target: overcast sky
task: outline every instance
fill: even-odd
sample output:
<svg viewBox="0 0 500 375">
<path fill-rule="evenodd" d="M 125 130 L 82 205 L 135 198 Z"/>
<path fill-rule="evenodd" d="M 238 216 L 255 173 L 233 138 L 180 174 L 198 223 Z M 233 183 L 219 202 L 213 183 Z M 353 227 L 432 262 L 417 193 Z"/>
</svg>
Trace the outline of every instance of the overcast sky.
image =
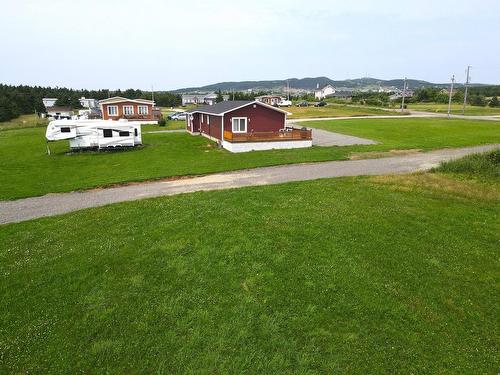
<svg viewBox="0 0 500 375">
<path fill-rule="evenodd" d="M 197 86 L 224 81 L 259 80 L 327 76 L 333 79 L 357 78 L 367 76 L 386 79 L 408 77 L 446 83 L 453 73 L 461 83 L 465 77 L 465 67 L 471 64 L 473 82 L 500 83 L 500 0 L 442 0 L 397 1 L 387 0 L 326 0 L 322 1 L 284 0 L 230 0 L 193 1 L 129 0 L 36 0 L 0 0 L 0 83 L 30 84 L 84 88 L 150 88 L 151 84 L 158 90 Z"/>
</svg>

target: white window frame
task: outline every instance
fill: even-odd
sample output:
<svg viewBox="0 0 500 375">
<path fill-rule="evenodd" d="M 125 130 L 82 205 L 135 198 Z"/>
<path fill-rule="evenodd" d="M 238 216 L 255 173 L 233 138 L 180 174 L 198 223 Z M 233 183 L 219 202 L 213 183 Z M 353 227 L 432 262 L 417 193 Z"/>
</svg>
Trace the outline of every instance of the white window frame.
<svg viewBox="0 0 500 375">
<path fill-rule="evenodd" d="M 233 117 L 232 119 L 231 117 L 232 131 L 234 133 L 247 133 L 248 127 L 248 118 L 246 117 Z M 239 130 L 235 130 L 235 125 L 234 127 L 235 121 L 237 119 L 239 124 L 240 120 L 244 120 L 245 128 L 245 130 L 243 131 Z"/>
<path fill-rule="evenodd" d="M 138 105 L 138 114 L 141 115 L 148 115 L 149 113 L 149 109 L 147 105 Z M 145 112 L 144 110 L 145 108 Z"/>
<path fill-rule="evenodd" d="M 116 105 L 108 105 L 107 108 L 107 112 L 108 116 L 118 116 L 118 106 Z M 111 113 L 110 109 L 114 107 L 115 113 Z"/>
<path fill-rule="evenodd" d="M 134 115 L 134 106 L 132 105 L 124 105 L 123 108 L 123 114 L 124 116 L 129 115 Z M 126 113 L 126 108 L 130 108 L 131 109 L 130 113 Z"/>
</svg>

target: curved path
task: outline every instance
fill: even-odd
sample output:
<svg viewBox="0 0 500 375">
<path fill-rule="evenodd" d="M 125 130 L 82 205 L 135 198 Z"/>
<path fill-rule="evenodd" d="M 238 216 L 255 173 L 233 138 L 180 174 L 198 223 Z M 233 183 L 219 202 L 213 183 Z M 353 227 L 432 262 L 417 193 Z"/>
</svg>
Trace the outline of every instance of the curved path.
<svg viewBox="0 0 500 375">
<path fill-rule="evenodd" d="M 484 152 L 500 147 L 500 144 L 454 149 L 445 149 L 403 156 L 361 160 L 343 161 L 335 161 L 316 163 L 287 165 L 229 172 L 177 180 L 148 182 L 124 186 L 76 192 L 51 194 L 43 196 L 10 201 L 0 201 L 0 224 L 19 222 L 36 218 L 56 215 L 87 208 L 100 206 L 120 202 L 199 191 L 216 190 L 308 180 L 346 176 L 372 175 L 398 173 L 406 173 L 427 170 L 443 161 L 461 157 L 471 153 Z"/>
<path fill-rule="evenodd" d="M 287 123 L 292 124 L 315 121 L 347 120 L 366 119 L 387 119 L 410 118 L 448 118 L 448 115 L 443 113 L 424 112 L 418 111 L 410 111 L 409 114 L 403 115 L 370 115 L 356 116 L 334 117 L 305 118 L 297 118 L 287 119 Z M 472 116 L 454 115 L 450 115 L 450 118 L 455 119 L 479 120 L 488 121 L 500 121 L 500 115 Z"/>
</svg>

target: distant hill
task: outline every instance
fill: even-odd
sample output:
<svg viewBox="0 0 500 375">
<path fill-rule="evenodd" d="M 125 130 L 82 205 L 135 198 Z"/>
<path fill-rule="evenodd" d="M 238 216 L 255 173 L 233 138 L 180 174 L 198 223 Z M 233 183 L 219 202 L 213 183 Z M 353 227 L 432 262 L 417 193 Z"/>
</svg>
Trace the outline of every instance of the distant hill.
<svg viewBox="0 0 500 375">
<path fill-rule="evenodd" d="M 318 84 L 322 87 L 329 84 L 335 87 L 345 87 L 359 90 L 364 89 L 377 89 L 380 87 L 393 87 L 403 89 L 403 79 L 383 80 L 370 77 L 346 80 L 333 80 L 327 77 L 308 77 L 299 79 L 295 78 L 288 79 L 289 84 L 291 89 L 310 90 L 314 90 Z M 287 84 L 287 80 L 268 80 L 264 81 L 251 81 L 229 82 L 222 82 L 204 86 L 184 88 L 172 91 L 176 93 L 220 91 L 245 91 L 249 90 L 260 91 L 274 91 L 278 92 L 283 91 Z M 448 83 L 442 84 L 438 84 L 420 80 L 408 79 L 408 85 L 410 89 L 414 89 L 426 87 L 449 87 Z"/>
</svg>

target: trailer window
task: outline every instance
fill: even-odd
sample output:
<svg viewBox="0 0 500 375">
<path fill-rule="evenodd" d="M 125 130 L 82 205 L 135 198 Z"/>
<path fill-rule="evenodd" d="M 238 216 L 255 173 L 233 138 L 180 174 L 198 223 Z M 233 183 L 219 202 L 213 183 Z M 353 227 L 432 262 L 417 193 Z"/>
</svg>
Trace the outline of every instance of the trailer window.
<svg viewBox="0 0 500 375">
<path fill-rule="evenodd" d="M 103 129 L 103 136 L 106 138 L 111 137 L 113 136 L 112 131 L 112 129 Z"/>
<path fill-rule="evenodd" d="M 71 131 L 72 130 L 68 127 L 61 127 L 61 133 L 70 133 Z"/>
<path fill-rule="evenodd" d="M 119 134 L 120 137 L 126 137 L 130 136 L 130 132 L 126 131 L 120 131 Z"/>
<path fill-rule="evenodd" d="M 134 134 L 137 138 L 138 134 L 138 131 L 135 127 L 134 132 Z"/>
</svg>

